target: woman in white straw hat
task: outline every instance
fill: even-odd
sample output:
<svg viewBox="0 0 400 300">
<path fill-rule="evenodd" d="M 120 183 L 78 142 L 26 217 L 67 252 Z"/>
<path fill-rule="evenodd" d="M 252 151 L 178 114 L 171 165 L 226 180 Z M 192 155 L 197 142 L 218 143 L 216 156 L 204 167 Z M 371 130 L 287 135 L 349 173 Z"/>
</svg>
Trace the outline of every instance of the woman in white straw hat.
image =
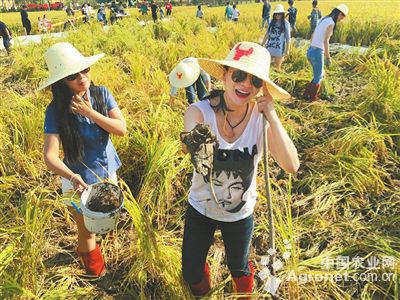
<svg viewBox="0 0 400 300">
<path fill-rule="evenodd" d="M 123 116 L 112 94 L 104 86 L 96 86 L 91 83 L 90 68 L 93 64 L 103 57 L 104 53 L 93 56 L 85 57 L 70 43 L 63 42 L 52 45 L 44 55 L 47 66 L 50 72 L 49 78 L 38 88 L 40 90 L 50 86 L 53 98 L 51 103 L 47 106 L 44 127 L 45 138 L 44 145 L 44 156 L 45 162 L 49 169 L 62 177 L 62 189 L 64 193 L 71 189 L 80 192 L 89 185 L 106 178 L 116 181 L 116 172 L 121 164 L 115 149 L 109 137 L 110 133 L 122 136 L 126 133 L 126 124 Z M 88 275 L 99 276 L 105 272 L 105 265 L 101 251 L 95 240 L 95 235 L 85 228 L 82 215 L 71 209 L 74 218 L 78 227 L 78 246 L 77 250 Z M 64 156 L 63 161 L 59 156 L 60 145 L 62 145 Z"/>
<path fill-rule="evenodd" d="M 234 281 L 234 291 L 238 293 L 251 293 L 254 279 L 254 270 L 249 258 L 249 246 L 251 241 L 253 228 L 253 212 L 257 197 L 256 184 L 257 167 L 263 152 L 263 118 L 267 119 L 267 133 L 270 141 L 269 150 L 282 168 L 291 173 L 296 172 L 299 166 L 297 150 L 281 123 L 274 108 L 274 99 L 286 99 L 291 96 L 284 90 L 272 82 L 269 77 L 270 53 L 260 45 L 250 42 L 242 42 L 235 45 L 225 60 L 198 59 L 201 68 L 224 84 L 225 90 L 212 91 L 208 99 L 190 105 L 185 114 L 184 121 L 184 133 L 192 132 L 198 123 L 207 123 L 219 142 L 219 148 L 214 155 L 212 176 L 215 198 L 211 196 L 211 184 L 201 174 L 194 171 L 188 206 L 186 213 L 182 251 L 182 268 L 183 276 L 195 296 L 202 296 L 210 292 L 210 271 L 206 261 L 208 252 L 213 240 L 214 232 L 218 226 L 221 230 L 225 247 L 228 265 Z M 183 138 L 183 151 L 188 152 L 187 141 Z M 263 96 L 256 97 L 262 90 Z"/>
<path fill-rule="evenodd" d="M 283 5 L 277 4 L 273 12 L 273 16 L 268 28 L 266 32 L 262 43 L 267 49 L 272 57 L 274 62 L 274 66 L 280 71 L 282 63 L 284 60 L 285 56 L 289 55 L 290 47 L 290 41 L 291 33 L 290 24 L 285 18 L 285 11 Z"/>
<path fill-rule="evenodd" d="M 331 59 L 329 51 L 329 41 L 335 30 L 337 23 L 344 19 L 348 15 L 349 11 L 348 7 L 344 4 L 340 4 L 334 8 L 329 15 L 321 19 L 315 29 L 313 34 L 312 34 L 310 46 L 307 51 L 307 57 L 312 66 L 313 74 L 313 79 L 307 86 L 304 93 L 304 97 L 309 100 L 314 101 L 318 100 L 321 83 L 324 73 L 324 62 L 329 67 L 331 63 Z"/>
<path fill-rule="evenodd" d="M 196 58 L 192 57 L 189 57 L 182 60 L 170 73 L 168 77 L 171 85 L 170 92 L 170 103 L 171 107 L 174 103 L 174 100 L 178 92 L 178 88 L 185 88 L 186 92 L 186 97 L 189 103 L 189 104 L 194 103 L 197 95 L 198 100 L 202 100 L 207 94 L 210 87 L 211 82 L 210 75 L 201 69 Z"/>
</svg>

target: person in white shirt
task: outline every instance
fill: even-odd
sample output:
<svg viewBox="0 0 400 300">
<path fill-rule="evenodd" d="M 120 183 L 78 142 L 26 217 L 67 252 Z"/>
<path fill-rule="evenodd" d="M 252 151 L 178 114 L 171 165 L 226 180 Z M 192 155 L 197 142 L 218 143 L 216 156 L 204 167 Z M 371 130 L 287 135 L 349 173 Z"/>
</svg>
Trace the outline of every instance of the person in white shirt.
<svg viewBox="0 0 400 300">
<path fill-rule="evenodd" d="M 331 64 L 331 59 L 329 51 L 329 41 L 336 28 L 337 23 L 344 19 L 348 15 L 349 11 L 348 7 L 344 4 L 341 4 L 334 8 L 329 15 L 321 19 L 321 20 L 316 27 L 311 39 L 311 44 L 307 51 L 307 57 L 312 66 L 313 72 L 313 79 L 307 86 L 303 95 L 307 100 L 316 101 L 318 100 L 321 84 L 324 74 L 324 62 L 328 68 Z"/>
<path fill-rule="evenodd" d="M 196 13 L 196 17 L 201 18 L 203 18 L 204 14 L 202 10 L 201 5 L 198 5 L 198 9 Z"/>
<path fill-rule="evenodd" d="M 240 11 L 236 8 L 236 4 L 234 4 L 232 10 L 232 21 L 237 22 L 238 22 L 238 18 L 240 15 Z"/>
<path fill-rule="evenodd" d="M 205 176 L 203 164 L 199 164 L 200 170 L 195 166 L 185 219 L 182 253 L 182 273 L 194 296 L 204 296 L 211 290 L 210 271 L 207 262 L 207 256 L 217 228 L 221 230 L 226 253 L 228 267 L 233 278 L 233 291 L 241 295 L 240 299 L 250 299 L 254 280 L 254 269 L 249 259 L 249 248 L 254 228 L 253 213 L 257 198 L 257 168 L 263 153 L 263 139 L 265 130 L 269 139 L 268 149 L 279 165 L 288 173 L 295 173 L 299 167 L 299 161 L 297 151 L 281 122 L 274 108 L 274 99 L 287 99 L 291 96 L 271 80 L 269 74 L 271 57 L 265 47 L 251 42 L 240 42 L 233 47 L 225 60 L 198 58 L 199 66 L 212 76 L 223 83 L 224 90 L 213 90 L 207 99 L 191 104 L 186 111 L 184 118 L 184 130 L 181 134 L 183 151 L 191 154 L 192 158 L 196 155 L 196 150 L 203 146 L 213 150 L 209 172 Z M 199 148 L 194 148 L 190 138 L 199 126 L 208 126 L 216 143 L 200 144 Z M 262 90 L 264 96 L 259 96 Z M 265 127 L 263 118 L 266 118 Z"/>
</svg>

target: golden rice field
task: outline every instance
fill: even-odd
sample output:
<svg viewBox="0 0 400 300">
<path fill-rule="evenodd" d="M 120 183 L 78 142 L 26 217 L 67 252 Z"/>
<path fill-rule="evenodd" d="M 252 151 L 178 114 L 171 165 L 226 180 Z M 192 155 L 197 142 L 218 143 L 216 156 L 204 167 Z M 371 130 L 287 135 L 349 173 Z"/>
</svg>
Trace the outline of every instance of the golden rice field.
<svg viewBox="0 0 400 300">
<path fill-rule="evenodd" d="M 107 86 L 116 98 L 128 124 L 128 134 L 124 137 L 112 137 L 123 165 L 118 174 L 125 198 L 125 209 L 114 233 L 98 237 L 107 263 L 107 275 L 96 280 L 86 278 L 76 256 L 76 226 L 62 202 L 59 178 L 46 169 L 42 156 L 44 111 L 51 99 L 50 91 L 36 92 L 39 83 L 48 76 L 42 55 L 54 41 L 49 38 L 39 45 L 15 48 L 11 56 L 0 53 L 0 133 L 0 283 L 0 299 L 190 299 L 190 294 L 181 277 L 180 262 L 184 215 L 192 169 L 189 159 L 180 152 L 179 132 L 183 129 L 183 113 L 187 105 L 184 93 L 180 92 L 174 108 L 169 106 L 169 86 L 167 74 L 179 60 L 188 56 L 223 58 L 235 43 L 241 41 L 258 41 L 264 33 L 260 28 L 261 4 L 238 4 L 241 15 L 238 24 L 224 22 L 224 7 L 204 8 L 205 20 L 195 19 L 195 7 L 176 7 L 169 22 L 139 26 L 137 9 L 131 11 L 134 17 L 125 19 L 104 32 L 99 24 L 81 25 L 65 39 L 87 56 L 102 52 L 107 55 L 91 69 L 95 84 Z M 290 178 L 271 160 L 271 180 L 278 255 L 285 253 L 285 240 L 290 242 L 290 254 L 277 274 L 282 281 L 279 287 L 279 299 L 400 299 L 400 156 L 400 3 L 393 1 L 346 1 L 350 9 L 350 16 L 340 25 L 331 41 L 370 47 L 370 51 L 362 56 L 344 52 L 332 54 L 333 64 L 327 72 L 320 102 L 310 103 L 300 97 L 312 75 L 305 48 L 293 48 L 281 72 L 271 71 L 271 78 L 291 93 L 293 99 L 276 102 L 277 111 L 299 152 L 301 164 L 299 172 Z M 259 198 L 255 212 L 255 232 L 251 249 L 251 258 L 256 266 L 257 284 L 252 299 L 269 299 L 259 272 L 264 268 L 261 261 L 268 248 L 268 222 L 262 168 L 259 169 Z M 209 254 L 213 288 L 209 299 L 234 299 L 229 272 L 226 266 L 222 241 L 219 232 Z M 305 36 L 308 30 L 307 16 L 311 8 L 311 1 L 298 1 L 300 35 Z M 0 14 L 0 19 L 10 26 L 14 33 L 22 33 L 19 14 Z M 320 9 L 325 14 L 340 1 L 320 1 Z M 48 16 L 54 20 L 64 20 L 65 12 L 49 12 Z M 207 27 L 219 27 L 213 34 Z M 38 13 L 30 13 L 32 21 Z"/>
</svg>

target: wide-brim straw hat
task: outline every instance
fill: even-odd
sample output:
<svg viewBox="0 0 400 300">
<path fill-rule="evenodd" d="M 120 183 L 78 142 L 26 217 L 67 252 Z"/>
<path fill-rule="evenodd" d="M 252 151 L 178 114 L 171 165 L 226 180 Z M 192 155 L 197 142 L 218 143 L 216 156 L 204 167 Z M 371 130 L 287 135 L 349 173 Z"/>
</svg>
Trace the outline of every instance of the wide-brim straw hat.
<svg viewBox="0 0 400 300">
<path fill-rule="evenodd" d="M 224 66 L 230 67 L 244 71 L 263 80 L 266 84 L 269 92 L 274 99 L 288 99 L 291 97 L 289 93 L 274 83 L 269 77 L 271 58 L 270 54 L 266 48 L 258 44 L 251 42 L 240 42 L 235 45 L 228 55 L 225 60 L 217 60 L 202 58 L 198 58 L 198 62 L 201 68 L 212 76 L 219 80 L 223 80 L 224 73 L 225 71 Z"/>
<path fill-rule="evenodd" d="M 104 56 L 104 52 L 93 56 L 87 57 L 83 56 L 72 44 L 65 42 L 53 44 L 50 48 L 49 47 L 44 56 L 50 74 L 48 78 L 37 90 L 41 90 L 64 78 L 68 76 L 79 72 L 91 66 Z"/>
<path fill-rule="evenodd" d="M 285 13 L 285 10 L 283 5 L 279 4 L 277 4 L 274 9 L 273 14 L 280 13 Z"/>
<path fill-rule="evenodd" d="M 342 12 L 345 16 L 348 16 L 349 12 L 349 9 L 347 5 L 343 4 L 340 4 L 335 7 L 335 8 Z"/>
<path fill-rule="evenodd" d="M 197 62 L 186 59 L 186 60 L 180 62 L 170 73 L 168 77 L 171 85 L 177 88 L 185 88 L 192 85 L 200 76 L 200 68 Z"/>
</svg>

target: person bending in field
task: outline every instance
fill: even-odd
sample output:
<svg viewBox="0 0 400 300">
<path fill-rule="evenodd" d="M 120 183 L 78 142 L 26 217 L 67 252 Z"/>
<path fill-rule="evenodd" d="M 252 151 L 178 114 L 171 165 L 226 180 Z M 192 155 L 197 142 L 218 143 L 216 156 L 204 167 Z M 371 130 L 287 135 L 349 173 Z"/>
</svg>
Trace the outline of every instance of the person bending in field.
<svg viewBox="0 0 400 300">
<path fill-rule="evenodd" d="M 310 21 L 310 27 L 309 36 L 311 37 L 319 21 L 322 17 L 322 15 L 321 10 L 316 6 L 318 6 L 318 2 L 317 0 L 313 0 L 312 5 L 312 10 L 308 18 Z"/>
<path fill-rule="evenodd" d="M 2 37 L 3 41 L 3 45 L 7 52 L 7 54 L 10 54 L 11 52 L 12 39 L 12 35 L 10 30 L 4 22 L 0 21 L 0 34 Z"/>
<path fill-rule="evenodd" d="M 106 178 L 116 182 L 117 178 L 116 172 L 121 165 L 119 158 L 109 136 L 111 134 L 122 136 L 126 134 L 126 125 L 125 120 L 114 98 L 108 89 L 103 86 L 96 86 L 91 82 L 90 67 L 105 55 L 99 54 L 89 57 L 85 57 L 70 43 L 63 42 L 52 45 L 45 53 L 45 60 L 51 76 L 40 86 L 38 90 L 51 86 L 52 100 L 46 110 L 44 126 L 44 160 L 49 169 L 62 177 L 61 181 L 63 194 L 74 189 L 79 195 L 88 185 L 96 183 Z M 105 263 L 99 245 L 96 244 L 95 235 L 87 230 L 84 223 L 82 214 L 78 213 L 70 205 L 70 210 L 78 228 L 78 243 L 77 252 L 87 273 L 93 276 L 101 276 L 105 271 Z M 60 158 L 60 146 L 62 146 L 64 157 Z"/>
<path fill-rule="evenodd" d="M 190 152 L 191 157 L 200 157 L 196 151 L 202 147 L 194 148 L 191 141 L 198 141 L 197 137 L 191 139 L 201 123 L 206 124 L 210 131 L 210 142 L 216 139 L 218 143 L 205 145 L 216 151 L 211 157 L 212 171 L 205 175 L 195 167 L 185 218 L 182 252 L 182 274 L 194 296 L 205 296 L 211 290 L 210 271 L 207 258 L 210 247 L 213 243 L 214 235 L 217 228 L 221 230 L 228 267 L 233 279 L 233 292 L 242 294 L 242 299 L 250 299 L 250 295 L 243 296 L 252 292 L 254 277 L 254 269 L 248 255 L 254 227 L 253 217 L 257 196 L 256 186 L 257 168 L 263 154 L 263 131 L 267 131 L 269 150 L 280 166 L 287 172 L 295 173 L 299 166 L 299 161 L 297 151 L 282 124 L 274 108 L 274 99 L 286 99 L 291 96 L 269 78 L 270 54 L 263 46 L 249 42 L 240 42 L 234 46 L 225 60 L 198 59 L 199 65 L 212 76 L 223 83 L 224 89 L 212 91 L 208 99 L 190 105 L 184 116 L 184 130 L 181 134 L 184 153 Z M 262 90 L 263 96 L 256 97 Z M 263 119 L 267 120 L 265 129 Z"/>
<path fill-rule="evenodd" d="M 290 25 L 288 21 L 284 17 L 285 12 L 282 4 L 277 4 L 274 10 L 272 19 L 268 27 L 262 43 L 266 47 L 270 54 L 273 60 L 275 66 L 277 70 L 281 70 L 281 66 L 284 60 L 285 56 L 288 56 L 290 51 Z"/>
<path fill-rule="evenodd" d="M 344 19 L 348 15 L 349 11 L 348 7 L 344 4 L 340 4 L 333 9 L 329 15 L 325 17 L 318 23 L 312 36 L 310 46 L 307 51 L 307 57 L 311 65 L 312 65 L 313 77 L 312 81 L 307 85 L 303 97 L 312 101 L 318 101 L 319 93 L 324 74 L 324 63 L 328 68 L 331 64 L 331 59 L 329 51 L 329 41 L 336 28 L 337 23 Z"/>
<path fill-rule="evenodd" d="M 201 69 L 196 58 L 188 57 L 183 60 L 173 69 L 169 75 L 169 80 L 171 84 L 170 93 L 170 106 L 173 106 L 175 98 L 178 92 L 178 88 L 185 88 L 186 92 L 186 97 L 189 103 L 190 104 L 194 103 L 197 95 L 198 100 L 204 99 L 207 95 L 211 85 L 211 80 L 210 75 L 206 73 L 203 69 Z"/>
</svg>

